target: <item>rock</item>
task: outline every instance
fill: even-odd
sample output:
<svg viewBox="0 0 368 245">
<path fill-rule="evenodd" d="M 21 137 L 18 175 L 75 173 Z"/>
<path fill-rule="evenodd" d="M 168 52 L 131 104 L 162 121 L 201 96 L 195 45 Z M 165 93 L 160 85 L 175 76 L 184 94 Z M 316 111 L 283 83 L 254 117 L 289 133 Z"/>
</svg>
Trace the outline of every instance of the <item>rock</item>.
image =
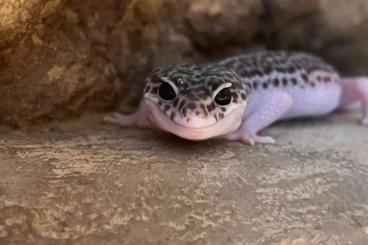
<svg viewBox="0 0 368 245">
<path fill-rule="evenodd" d="M 83 11 L 88 11 L 88 7 L 99 9 L 99 13 L 92 15 L 85 14 L 76 7 L 78 2 L 53 0 L 55 1 L 21 1 L 17 4 L 11 4 L 15 1 L 5 1 L 0 7 L 0 11 L 8 10 L 9 6 L 13 6 L 12 12 L 8 11 L 9 16 L 29 16 L 21 13 L 31 13 L 31 17 L 27 18 L 14 17 L 12 22 L 0 21 L 0 56 L 1 60 L 0 81 L 0 119 L 17 125 L 23 125 L 31 121 L 48 118 L 57 118 L 61 116 L 73 115 L 89 108 L 100 109 L 108 107 L 117 93 L 119 85 L 112 62 L 106 55 L 106 35 L 109 22 L 102 16 L 108 12 L 96 5 L 84 6 Z M 113 8 L 105 1 L 102 7 Z M 103 21 L 103 26 L 98 24 Z M 15 41 L 13 37 L 19 37 Z"/>
<path fill-rule="evenodd" d="M 37 0 L 21 1 L 3 0 L 0 4 L 0 121 L 22 126 L 34 121 L 72 116 L 89 111 L 104 111 L 119 104 L 122 111 L 134 108 L 140 97 L 145 75 L 155 66 L 183 62 L 203 62 L 241 53 L 256 47 L 276 49 L 297 49 L 316 53 L 335 65 L 345 74 L 368 74 L 368 35 L 365 31 L 368 27 L 368 3 L 363 0 L 342 1 L 320 0 L 243 1 L 239 0 L 186 0 L 182 1 L 156 0 L 117 1 L 111 0 L 99 1 L 55 0 L 45 1 Z"/>
<path fill-rule="evenodd" d="M 252 147 L 222 140 L 213 140 L 197 143 L 185 141 L 166 133 L 142 129 L 125 129 L 100 124 L 96 118 L 84 117 L 79 122 L 57 123 L 33 127 L 29 130 L 12 130 L 0 128 L 0 244 L 79 244 L 84 245 L 117 244 L 147 245 L 170 244 L 222 245 L 226 244 L 289 245 L 368 245 L 368 152 L 367 129 L 353 122 L 359 120 L 360 114 L 347 113 L 306 121 L 280 123 L 268 129 L 266 133 L 276 138 L 277 145 L 259 145 Z"/>
</svg>

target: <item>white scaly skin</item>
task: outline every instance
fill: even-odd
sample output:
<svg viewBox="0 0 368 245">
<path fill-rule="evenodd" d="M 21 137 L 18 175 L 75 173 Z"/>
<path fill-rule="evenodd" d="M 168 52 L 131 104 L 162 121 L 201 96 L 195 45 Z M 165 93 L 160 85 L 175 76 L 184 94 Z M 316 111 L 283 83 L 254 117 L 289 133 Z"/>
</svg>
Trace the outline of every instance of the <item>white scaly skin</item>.
<svg viewBox="0 0 368 245">
<path fill-rule="evenodd" d="M 105 118 L 106 121 L 125 126 L 155 127 L 189 140 L 201 140 L 218 137 L 239 141 L 253 145 L 257 143 L 275 143 L 274 138 L 256 135 L 259 131 L 281 119 L 318 116 L 324 115 L 355 102 L 360 102 L 363 114 L 362 124 L 368 124 L 368 77 L 346 78 L 340 78 L 336 71 L 329 65 L 315 56 L 299 52 L 265 51 L 229 58 L 219 62 L 201 65 L 176 65 L 156 69 L 147 77 L 144 95 L 137 112 L 130 115 L 115 113 Z"/>
</svg>

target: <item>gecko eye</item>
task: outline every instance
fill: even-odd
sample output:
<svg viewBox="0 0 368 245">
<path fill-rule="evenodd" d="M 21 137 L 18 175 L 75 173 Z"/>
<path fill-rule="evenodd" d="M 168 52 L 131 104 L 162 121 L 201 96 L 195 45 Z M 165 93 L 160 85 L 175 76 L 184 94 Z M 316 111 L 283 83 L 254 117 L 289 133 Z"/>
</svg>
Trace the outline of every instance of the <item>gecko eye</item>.
<svg viewBox="0 0 368 245">
<path fill-rule="evenodd" d="M 163 100 L 168 102 L 174 100 L 176 98 L 177 94 L 176 90 L 174 88 L 170 83 L 166 82 L 162 82 L 162 83 L 159 88 L 158 93 L 159 97 Z"/>
<path fill-rule="evenodd" d="M 229 105 L 232 101 L 232 97 L 231 93 L 230 88 L 225 88 L 221 90 L 215 95 L 214 101 L 217 105 L 221 106 L 225 106 Z"/>
<path fill-rule="evenodd" d="M 232 85 L 233 84 L 229 82 L 221 85 L 214 91 L 212 99 L 217 106 L 221 107 L 225 107 L 229 105 L 232 101 L 232 95 L 230 89 L 230 88 Z"/>
</svg>

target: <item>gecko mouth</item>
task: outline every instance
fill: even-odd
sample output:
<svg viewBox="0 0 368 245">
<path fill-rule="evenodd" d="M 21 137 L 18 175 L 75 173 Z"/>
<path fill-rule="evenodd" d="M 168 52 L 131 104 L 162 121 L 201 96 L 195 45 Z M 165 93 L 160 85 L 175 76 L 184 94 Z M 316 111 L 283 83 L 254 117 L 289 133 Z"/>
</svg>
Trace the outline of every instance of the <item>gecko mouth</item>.
<svg viewBox="0 0 368 245">
<path fill-rule="evenodd" d="M 167 115 L 160 110 L 154 102 L 147 98 L 146 97 L 145 102 L 148 109 L 150 121 L 155 124 L 158 128 L 172 133 L 180 137 L 191 140 L 203 140 L 214 137 L 219 136 L 233 132 L 240 126 L 245 105 L 244 104 L 240 104 L 232 109 L 224 118 L 212 124 L 206 126 L 198 127 L 190 127 L 182 125 L 176 122 L 171 120 Z"/>
</svg>

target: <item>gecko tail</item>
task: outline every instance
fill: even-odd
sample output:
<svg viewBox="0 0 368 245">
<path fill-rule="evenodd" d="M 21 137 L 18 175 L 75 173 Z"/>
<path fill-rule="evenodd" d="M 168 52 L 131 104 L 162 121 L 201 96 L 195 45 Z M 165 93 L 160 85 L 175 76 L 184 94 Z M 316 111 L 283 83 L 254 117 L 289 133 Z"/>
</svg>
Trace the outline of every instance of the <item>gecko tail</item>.
<svg viewBox="0 0 368 245">
<path fill-rule="evenodd" d="M 362 124 L 368 125 L 368 77 L 348 77 L 342 78 L 340 80 L 342 91 L 340 102 L 340 108 L 344 108 L 353 109 L 357 106 L 361 105 L 362 115 L 363 113 L 362 120 Z"/>
</svg>

